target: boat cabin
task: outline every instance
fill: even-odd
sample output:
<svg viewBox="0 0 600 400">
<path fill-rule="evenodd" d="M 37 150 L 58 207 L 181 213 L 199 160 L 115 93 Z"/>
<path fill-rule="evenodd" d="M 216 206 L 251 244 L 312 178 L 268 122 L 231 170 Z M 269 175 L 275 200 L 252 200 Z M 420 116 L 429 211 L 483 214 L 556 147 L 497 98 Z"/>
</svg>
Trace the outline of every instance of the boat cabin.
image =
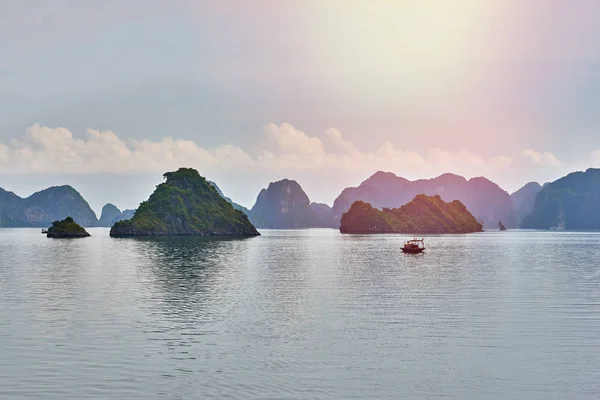
<svg viewBox="0 0 600 400">
<path fill-rule="evenodd" d="M 425 250 L 424 243 L 424 239 L 419 239 L 415 238 L 405 242 L 403 247 L 402 250 L 404 253 L 421 253 Z"/>
</svg>

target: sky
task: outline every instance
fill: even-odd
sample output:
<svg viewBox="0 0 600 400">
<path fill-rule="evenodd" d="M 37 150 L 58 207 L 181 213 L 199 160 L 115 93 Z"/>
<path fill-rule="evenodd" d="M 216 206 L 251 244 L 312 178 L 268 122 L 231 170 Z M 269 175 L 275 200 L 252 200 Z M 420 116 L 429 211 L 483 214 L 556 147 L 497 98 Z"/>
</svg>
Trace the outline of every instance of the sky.
<svg viewBox="0 0 600 400">
<path fill-rule="evenodd" d="M 0 186 L 24 197 L 51 185 L 70 184 L 80 191 L 97 213 L 109 201 L 121 208 L 135 208 L 162 180 L 162 173 L 182 167 L 195 167 L 235 201 L 251 208 L 260 189 L 277 179 L 297 179 L 312 200 L 331 204 L 343 188 L 358 184 L 380 169 L 411 179 L 430 178 L 449 171 L 469 178 L 484 175 L 511 193 L 529 181 L 550 182 L 568 173 L 600 165 L 600 1 L 567 2 L 560 0 L 367 0 L 224 0 L 220 1 L 156 0 L 35 0 L 19 2 L 0 0 Z"/>
</svg>

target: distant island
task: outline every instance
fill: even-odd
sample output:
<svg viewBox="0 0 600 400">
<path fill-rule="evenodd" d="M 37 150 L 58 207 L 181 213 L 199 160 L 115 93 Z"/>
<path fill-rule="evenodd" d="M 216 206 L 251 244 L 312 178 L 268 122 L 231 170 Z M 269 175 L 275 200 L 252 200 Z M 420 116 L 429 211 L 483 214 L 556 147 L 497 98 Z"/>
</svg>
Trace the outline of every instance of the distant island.
<svg viewBox="0 0 600 400">
<path fill-rule="evenodd" d="M 542 189 L 542 185 L 536 182 L 529 182 L 518 190 L 510 195 L 515 207 L 519 219 L 519 223 L 532 211 L 535 204 L 535 200 L 537 195 Z"/>
<path fill-rule="evenodd" d="M 114 205 L 110 203 L 108 203 L 102 208 L 101 215 L 98 226 L 103 227 L 112 227 L 116 222 L 132 218 L 136 210 L 125 209 L 127 210 L 122 211 Z"/>
<path fill-rule="evenodd" d="M 278 229 L 296 229 L 320 227 L 335 227 L 340 226 L 332 220 L 331 209 L 328 205 L 319 203 L 311 203 L 307 195 L 298 182 L 294 180 L 285 179 L 270 183 L 266 189 L 262 189 L 258 196 L 254 205 L 248 214 L 252 223 L 259 228 Z"/>
<path fill-rule="evenodd" d="M 99 225 L 96 215 L 87 202 L 74 187 L 65 185 L 63 186 L 54 186 L 37 192 L 26 198 L 22 198 L 14 193 L 0 188 L 0 227 L 48 227 L 53 221 L 62 220 L 70 216 L 84 226 L 93 227 Z"/>
<path fill-rule="evenodd" d="M 583 172 L 575 172 L 553 182 L 542 185 L 535 182 L 528 183 L 510 195 L 494 183 L 483 177 L 467 179 L 461 176 L 447 173 L 431 179 L 408 180 L 389 172 L 378 171 L 356 187 L 346 187 L 335 200 L 332 207 L 326 204 L 311 202 L 307 194 L 296 180 L 284 179 L 271 183 L 259 193 L 252 208 L 247 209 L 223 194 L 215 182 L 203 179 L 226 203 L 247 216 L 248 222 L 239 219 L 239 215 L 228 212 L 202 217 L 200 223 L 193 212 L 177 217 L 180 222 L 162 223 L 164 216 L 147 209 L 131 224 L 122 224 L 112 233 L 117 236 L 130 232 L 134 236 L 142 233 L 153 234 L 252 234 L 254 227 L 271 229 L 340 228 L 342 215 L 357 201 L 362 201 L 376 209 L 397 208 L 406 204 L 419 194 L 430 196 L 438 195 L 444 201 L 459 200 L 485 228 L 500 228 L 499 220 L 505 228 L 600 230 L 600 213 L 597 206 L 600 202 L 600 169 L 591 168 Z M 136 210 L 121 210 L 111 203 L 104 205 L 99 221 L 87 201 L 70 185 L 48 187 L 24 198 L 12 192 L 0 188 L 0 227 L 46 227 L 69 216 L 85 227 L 111 227 L 120 221 L 133 219 Z M 185 194 L 190 198 L 207 195 L 209 187 L 204 187 L 199 192 Z M 196 205 L 185 204 L 182 210 L 188 207 L 204 209 L 197 198 Z M 228 221 L 229 225 L 221 225 L 219 221 Z M 219 209 L 225 206 L 219 201 Z M 175 210 L 159 210 L 170 213 Z M 218 199 L 211 197 L 212 203 Z"/>
<path fill-rule="evenodd" d="M 460 200 L 472 214 L 488 228 L 495 228 L 499 220 L 503 221 L 507 228 L 516 228 L 518 221 L 517 213 L 510 195 L 496 184 L 483 177 L 475 177 L 468 180 L 461 176 L 449 173 L 444 174 L 432 179 L 421 179 L 412 181 L 398 176 L 390 172 L 378 171 L 358 186 L 344 189 L 340 195 L 334 201 L 332 209 L 333 219 L 339 221 L 342 214 L 350 208 L 351 204 L 358 200 L 368 203 L 377 208 L 395 208 L 407 203 L 419 194 L 424 194 L 429 196 L 438 195 L 445 201 Z"/>
<path fill-rule="evenodd" d="M 168 172 L 163 175 L 166 181 L 159 185 L 147 201 L 142 202 L 131 219 L 117 222 L 113 225 L 110 231 L 110 237 L 161 236 L 256 236 L 261 235 L 251 223 L 243 212 L 235 209 L 232 204 L 223 198 L 216 188 L 212 185 L 193 168 L 181 168 L 174 172 Z"/>
<path fill-rule="evenodd" d="M 85 229 L 75 222 L 76 221 L 70 216 L 60 221 L 54 221 L 51 226 L 47 231 L 47 237 L 52 238 L 76 238 L 89 237 L 90 235 Z"/>
<path fill-rule="evenodd" d="M 313 203 L 296 180 L 286 179 L 270 183 L 267 188 L 261 190 L 252 209 L 245 211 L 254 225 L 260 228 L 280 229 L 323 228 L 339 228 L 342 214 L 347 211 L 355 201 L 363 201 L 377 208 L 394 208 L 402 206 L 419 194 L 438 195 L 445 201 L 460 200 L 476 218 L 489 228 L 496 227 L 499 219 L 508 227 L 515 228 L 518 222 L 518 217 L 511 196 L 497 185 L 485 178 L 479 177 L 468 180 L 461 176 L 448 173 L 435 178 L 410 181 L 389 172 L 378 171 L 358 186 L 344 189 L 334 202 L 332 208 L 325 204 Z"/>
<path fill-rule="evenodd" d="M 520 227 L 527 229 L 562 229 L 585 230 L 595 230 L 600 229 L 600 169 L 589 168 L 584 172 L 575 172 L 546 185 L 537 193 L 532 211 L 523 218 Z"/>
<path fill-rule="evenodd" d="M 238 210 L 244 213 L 255 227 L 273 229 L 334 228 L 339 230 L 341 215 L 357 200 L 366 202 L 377 208 L 394 208 L 404 205 L 418 194 L 439 195 L 445 201 L 460 200 L 474 216 L 486 226 L 492 228 L 500 220 L 509 228 L 516 228 L 520 216 L 528 212 L 535 197 L 535 184 L 513 193 L 514 199 L 494 183 L 484 178 L 475 178 L 468 180 L 458 175 L 444 174 L 436 178 L 412 181 L 399 177 L 392 173 L 379 171 L 356 187 L 345 188 L 335 200 L 332 207 L 326 204 L 311 202 L 307 194 L 296 180 L 284 179 L 271 183 L 259 193 L 252 208 L 248 209 L 235 202 L 224 194 L 215 182 L 207 180 L 220 196 Z M 104 204 L 99 221 L 89 205 L 75 189 L 69 186 L 59 186 L 45 189 L 25 199 L 0 188 L 0 227 L 44 227 L 69 215 L 86 227 L 112 227 L 115 223 L 132 218 L 136 210 L 121 210 L 112 203 Z M 519 217 L 515 209 L 515 204 L 519 204 Z"/>
<path fill-rule="evenodd" d="M 385 208 L 381 210 L 374 208 L 370 204 L 360 201 L 354 202 L 348 211 L 342 215 L 340 229 L 340 233 L 396 233 L 419 234 L 466 233 L 481 232 L 483 227 L 459 200 L 455 200 L 448 203 L 443 201 L 439 195 L 429 196 L 420 194 L 416 196 L 412 201 L 398 208 L 393 209 Z"/>
</svg>

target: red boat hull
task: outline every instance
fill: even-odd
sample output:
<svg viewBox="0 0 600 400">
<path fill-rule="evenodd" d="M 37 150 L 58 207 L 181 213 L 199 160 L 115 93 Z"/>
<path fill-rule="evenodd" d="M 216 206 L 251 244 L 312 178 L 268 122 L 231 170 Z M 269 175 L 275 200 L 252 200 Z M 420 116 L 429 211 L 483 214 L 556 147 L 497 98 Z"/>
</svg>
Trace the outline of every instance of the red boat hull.
<svg viewBox="0 0 600 400">
<path fill-rule="evenodd" d="M 414 249 L 408 248 L 402 248 L 402 251 L 405 253 L 414 254 L 421 253 L 426 249 L 422 248 L 418 248 Z"/>
</svg>

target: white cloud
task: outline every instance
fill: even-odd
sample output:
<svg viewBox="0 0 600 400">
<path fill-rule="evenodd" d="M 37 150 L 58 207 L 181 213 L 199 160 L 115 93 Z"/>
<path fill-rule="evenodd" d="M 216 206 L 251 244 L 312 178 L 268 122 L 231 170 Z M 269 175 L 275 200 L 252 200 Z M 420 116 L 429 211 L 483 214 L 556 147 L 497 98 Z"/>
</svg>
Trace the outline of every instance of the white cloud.
<svg viewBox="0 0 600 400">
<path fill-rule="evenodd" d="M 527 149 L 512 157 L 504 155 L 485 157 L 467 150 L 451 151 L 441 148 L 430 148 L 421 152 L 400 148 L 388 140 L 368 151 L 364 151 L 337 130 L 332 128 L 319 135 L 309 135 L 288 124 L 279 125 L 272 123 L 264 126 L 264 136 L 251 151 L 228 143 L 214 147 L 201 147 L 197 142 L 167 137 L 157 141 L 126 139 L 113 132 L 89 129 L 79 138 L 67 129 L 32 125 L 22 136 L 0 145 L 0 171 L 4 176 L 30 173 L 75 175 L 96 174 L 160 174 L 182 167 L 194 167 L 202 174 L 220 183 L 228 195 L 251 207 L 256 193 L 269 182 L 284 178 L 297 179 L 314 201 L 331 202 L 344 187 L 353 186 L 378 170 L 388 171 L 409 179 L 429 178 L 448 172 L 470 177 L 485 176 L 510 191 L 518 189 L 522 182 L 539 179 L 543 175 L 543 181 L 553 180 L 567 172 L 568 167 L 550 153 Z M 600 165 L 600 149 L 590 155 Z"/>
<path fill-rule="evenodd" d="M 286 123 L 279 125 L 271 123 L 264 126 L 264 139 L 256 156 L 237 146 L 226 144 L 211 148 L 204 148 L 192 141 L 175 139 L 167 137 L 159 141 L 124 139 L 113 132 L 88 129 L 84 138 L 77 138 L 66 127 L 51 128 L 36 124 L 28 128 L 24 136 L 13 140 L 7 144 L 0 144 L 0 171 L 6 173 L 23 173 L 36 172 L 81 174 L 102 173 L 159 173 L 183 166 L 194 167 L 206 174 L 233 170 L 244 173 L 285 173 L 292 178 L 294 173 L 312 171 L 320 176 L 335 172 L 363 174 L 381 170 L 393 171 L 403 175 L 417 174 L 421 177 L 449 171 L 466 174 L 475 170 L 480 174 L 487 169 L 508 167 L 512 160 L 503 156 L 487 160 L 480 156 L 464 150 L 452 152 L 437 148 L 429 149 L 425 154 L 398 148 L 388 141 L 383 143 L 374 151 L 362 151 L 352 142 L 344 138 L 341 132 L 335 129 L 328 129 L 322 137 L 311 136 Z M 556 157 L 526 149 L 526 154 L 537 163 L 556 161 Z"/>
<path fill-rule="evenodd" d="M 531 149 L 526 149 L 522 151 L 522 155 L 530 159 L 534 164 L 542 166 L 559 166 L 563 164 L 553 153 L 549 152 L 538 152 Z"/>
<path fill-rule="evenodd" d="M 269 123 L 264 127 L 264 131 L 267 138 L 267 142 L 274 145 L 274 147 L 282 153 L 291 154 L 319 154 L 324 152 L 322 141 L 315 137 L 309 137 L 303 132 L 294 128 L 293 126 L 287 123 L 284 123 L 278 126 L 273 123 Z"/>
<path fill-rule="evenodd" d="M 251 163 L 250 157 L 240 148 L 230 145 L 225 145 L 210 149 L 199 148 L 194 142 L 186 140 L 178 140 L 168 137 L 156 142 L 145 140 L 125 140 L 110 131 L 87 130 L 85 139 L 75 138 L 69 129 L 44 127 L 37 124 L 28 128 L 24 137 L 12 140 L 9 145 L 0 145 L 0 172 L 47 172 L 80 174 L 85 173 L 99 173 L 158 172 L 189 165 L 200 169 L 217 168 L 225 170 Z"/>
</svg>

